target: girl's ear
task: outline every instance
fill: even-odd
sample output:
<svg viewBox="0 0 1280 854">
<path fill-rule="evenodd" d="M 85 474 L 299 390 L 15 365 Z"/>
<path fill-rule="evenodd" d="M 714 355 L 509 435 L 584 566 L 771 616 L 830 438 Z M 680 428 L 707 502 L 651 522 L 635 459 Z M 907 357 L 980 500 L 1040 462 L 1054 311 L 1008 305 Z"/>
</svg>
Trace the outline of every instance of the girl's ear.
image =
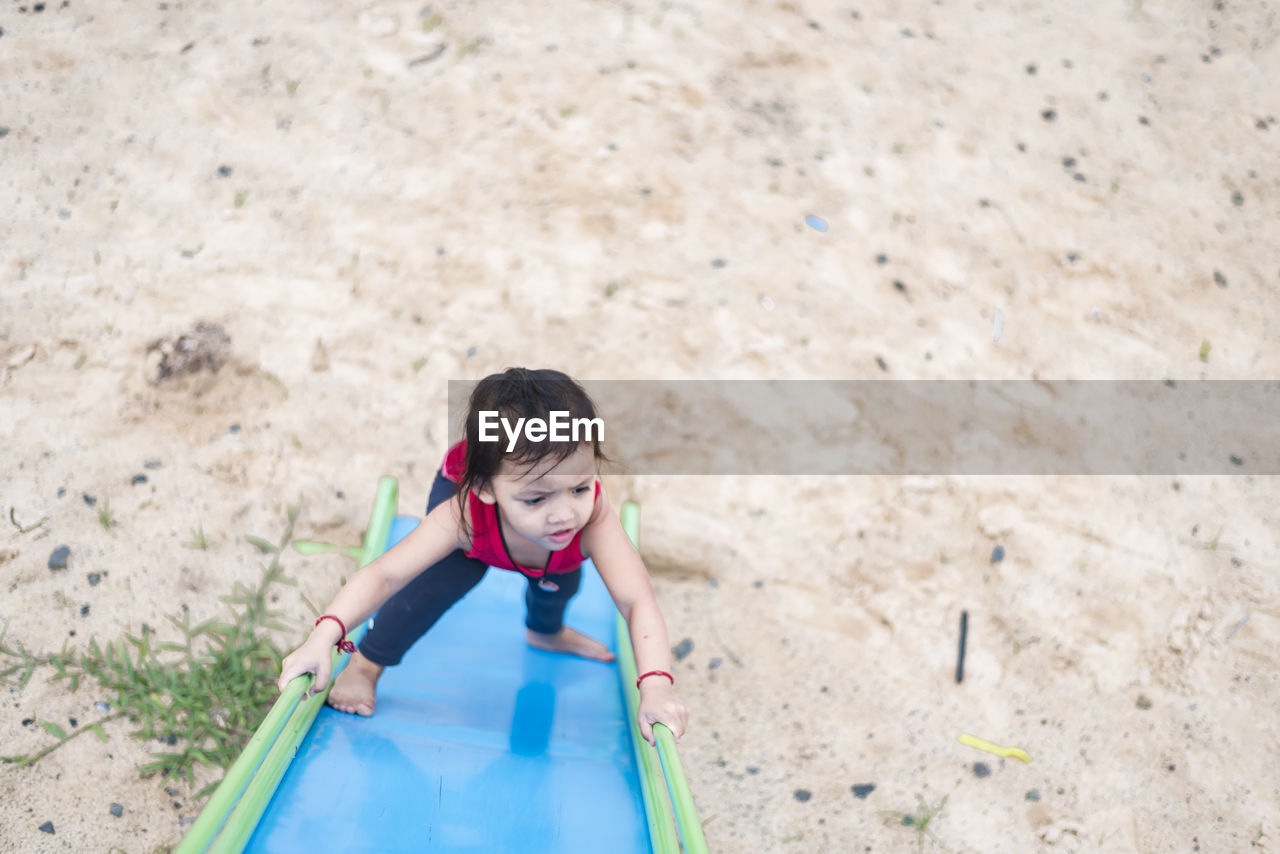
<svg viewBox="0 0 1280 854">
<path fill-rule="evenodd" d="M 496 504 L 496 496 L 493 491 L 491 484 L 487 482 L 472 491 L 483 503 L 491 505 Z"/>
</svg>

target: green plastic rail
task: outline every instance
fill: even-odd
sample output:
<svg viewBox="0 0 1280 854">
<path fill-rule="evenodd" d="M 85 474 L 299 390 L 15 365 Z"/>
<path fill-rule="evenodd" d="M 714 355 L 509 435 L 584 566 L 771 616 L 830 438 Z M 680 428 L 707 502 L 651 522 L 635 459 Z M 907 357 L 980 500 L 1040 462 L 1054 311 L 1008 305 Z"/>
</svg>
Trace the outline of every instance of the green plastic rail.
<svg viewBox="0 0 1280 854">
<path fill-rule="evenodd" d="M 311 685 L 313 677 L 305 674 L 290 682 L 235 762 L 228 770 L 194 824 L 176 849 L 174 854 L 239 854 L 251 836 L 304 736 L 324 703 L 328 690 L 301 702 L 302 695 Z M 369 524 L 357 558 L 361 567 L 373 561 L 383 552 L 397 508 L 398 486 L 395 478 L 383 477 L 380 481 Z M 294 545 L 300 552 L 343 551 L 318 544 L 301 542 Z M 347 660 L 335 651 L 333 671 L 329 686 Z M 348 633 L 348 638 L 357 644 L 366 629 L 364 622 Z"/>
<path fill-rule="evenodd" d="M 684 854 L 707 854 L 707 845 L 672 733 L 664 724 L 655 724 L 653 728 L 657 744 L 657 752 L 641 737 L 637 724 L 639 696 L 635 681 L 638 674 L 627 626 L 620 613 L 615 621 L 620 676 L 629 712 L 628 729 L 631 735 L 641 777 L 642 791 L 654 854 L 679 854 L 682 842 Z M 621 506 L 620 517 L 623 528 L 635 546 L 639 545 L 639 505 L 634 502 L 626 502 Z"/>
</svg>

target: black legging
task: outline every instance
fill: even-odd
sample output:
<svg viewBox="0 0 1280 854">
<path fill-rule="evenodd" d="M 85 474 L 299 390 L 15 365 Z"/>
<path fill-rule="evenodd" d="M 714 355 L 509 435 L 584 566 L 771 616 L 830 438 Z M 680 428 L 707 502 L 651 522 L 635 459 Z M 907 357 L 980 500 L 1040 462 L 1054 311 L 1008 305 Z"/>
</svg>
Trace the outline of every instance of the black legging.
<svg viewBox="0 0 1280 854">
<path fill-rule="evenodd" d="M 384 666 L 397 666 L 409 648 L 429 630 L 443 614 L 481 581 L 489 567 L 483 560 L 468 557 L 460 548 L 422 572 L 384 603 L 359 645 L 360 652 L 372 662 Z M 535 632 L 551 634 L 560 631 L 568 601 L 579 589 L 582 571 L 580 567 L 568 573 L 555 573 L 550 577 L 559 588 L 553 591 L 540 587 L 535 579 L 529 577 L 525 596 L 527 613 L 526 626 Z M 457 486 L 437 472 L 429 497 L 427 513 L 443 502 L 454 498 Z"/>
</svg>

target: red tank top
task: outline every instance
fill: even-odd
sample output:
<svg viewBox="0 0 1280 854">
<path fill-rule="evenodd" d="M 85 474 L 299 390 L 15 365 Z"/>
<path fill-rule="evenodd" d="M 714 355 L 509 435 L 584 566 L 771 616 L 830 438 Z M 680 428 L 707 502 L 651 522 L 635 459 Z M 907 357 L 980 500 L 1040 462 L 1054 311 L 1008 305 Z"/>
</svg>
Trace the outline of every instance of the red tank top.
<svg viewBox="0 0 1280 854">
<path fill-rule="evenodd" d="M 467 497 L 472 534 L 472 546 L 466 556 L 484 560 L 488 565 L 502 569 L 519 572 L 535 578 L 548 574 L 563 574 L 577 569 L 584 559 L 580 549 L 581 531 L 577 532 L 566 548 L 550 552 L 546 568 L 528 568 L 517 564 L 511 556 L 503 537 L 496 504 L 489 504 L 479 499 L 474 492 Z M 442 476 L 457 484 L 462 476 L 465 459 L 466 441 L 464 438 L 449 449 L 442 465 Z M 597 479 L 595 486 L 594 500 L 598 500 L 600 485 Z"/>
</svg>

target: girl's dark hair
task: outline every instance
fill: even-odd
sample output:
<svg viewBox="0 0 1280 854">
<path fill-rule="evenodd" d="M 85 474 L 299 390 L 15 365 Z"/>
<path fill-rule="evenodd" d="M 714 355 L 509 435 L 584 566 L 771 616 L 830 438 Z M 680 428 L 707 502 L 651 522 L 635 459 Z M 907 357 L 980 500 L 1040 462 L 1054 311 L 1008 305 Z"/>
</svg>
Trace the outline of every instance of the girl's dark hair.
<svg viewBox="0 0 1280 854">
<path fill-rule="evenodd" d="M 553 412 L 567 412 L 570 425 L 577 419 L 597 419 L 596 408 L 587 393 L 573 380 L 562 372 L 546 369 L 509 368 L 501 373 L 487 376 L 472 390 L 464 430 L 466 448 L 463 469 L 458 484 L 457 498 L 465 520 L 469 493 L 486 485 L 497 475 L 504 460 L 509 460 L 531 469 L 549 458 L 554 466 L 574 453 L 581 441 L 560 441 L 530 441 L 522 429 L 511 452 L 507 452 L 508 438 L 503 430 L 498 429 L 499 441 L 480 442 L 480 412 L 493 412 L 513 426 L 521 419 L 539 418 L 549 423 Z M 608 462 L 595 431 L 590 431 L 590 441 L 596 462 Z"/>
</svg>

